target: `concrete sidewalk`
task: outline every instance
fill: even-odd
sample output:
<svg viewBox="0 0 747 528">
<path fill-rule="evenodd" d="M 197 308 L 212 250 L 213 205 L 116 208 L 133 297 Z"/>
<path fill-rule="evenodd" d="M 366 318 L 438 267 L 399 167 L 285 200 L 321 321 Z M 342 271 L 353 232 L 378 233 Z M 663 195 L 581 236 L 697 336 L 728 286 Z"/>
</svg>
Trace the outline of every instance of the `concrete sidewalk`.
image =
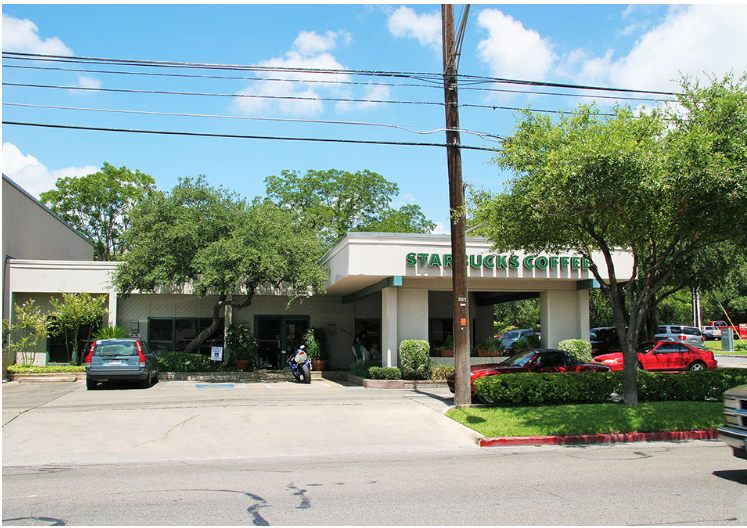
<svg viewBox="0 0 747 528">
<path fill-rule="evenodd" d="M 19 384 L 14 382 L 3 384 L 3 466 L 25 465 L 110 463 L 144 461 L 222 459 L 287 455 L 328 455 L 415 451 L 436 451 L 455 448 L 477 449 L 480 435 L 442 415 L 453 401 L 448 389 L 412 390 L 370 390 L 350 383 L 315 379 L 309 386 L 292 382 L 207 383 L 185 381 L 160 382 L 150 389 L 137 389 L 123 384 L 89 392 L 82 383 Z"/>
</svg>

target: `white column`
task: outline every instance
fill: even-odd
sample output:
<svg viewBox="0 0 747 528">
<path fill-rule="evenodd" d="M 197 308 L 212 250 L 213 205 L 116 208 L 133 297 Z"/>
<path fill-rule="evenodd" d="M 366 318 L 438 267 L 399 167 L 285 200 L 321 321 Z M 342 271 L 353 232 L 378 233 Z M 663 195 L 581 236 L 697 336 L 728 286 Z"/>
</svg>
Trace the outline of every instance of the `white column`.
<svg viewBox="0 0 747 528">
<path fill-rule="evenodd" d="M 428 340 L 428 290 L 424 289 L 411 289 L 401 288 L 398 295 L 398 343 L 406 339 L 413 339 Z"/>
<path fill-rule="evenodd" d="M 388 287 L 382 289 L 382 301 L 381 305 L 382 313 L 381 342 L 382 362 L 382 366 L 387 367 L 398 367 L 398 287 Z"/>
<path fill-rule="evenodd" d="M 117 325 L 117 294 L 116 290 L 110 290 L 108 296 L 108 310 L 109 314 L 108 319 L 108 326 L 112 327 Z"/>
<path fill-rule="evenodd" d="M 556 348 L 559 342 L 566 339 L 583 339 L 589 341 L 589 327 L 588 290 L 563 290 L 561 291 L 546 291 L 540 293 L 541 341 L 541 348 Z"/>
</svg>

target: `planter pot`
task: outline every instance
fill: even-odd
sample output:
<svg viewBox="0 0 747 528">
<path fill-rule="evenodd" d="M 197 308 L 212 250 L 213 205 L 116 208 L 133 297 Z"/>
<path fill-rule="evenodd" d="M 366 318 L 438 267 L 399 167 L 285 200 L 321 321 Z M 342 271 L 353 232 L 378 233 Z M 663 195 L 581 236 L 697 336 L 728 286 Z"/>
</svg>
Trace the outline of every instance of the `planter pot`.
<svg viewBox="0 0 747 528">
<path fill-rule="evenodd" d="M 478 350 L 478 357 L 489 357 L 501 355 L 499 353 L 491 351 L 482 350 Z"/>
<path fill-rule="evenodd" d="M 239 370 L 247 370 L 249 367 L 249 361 L 248 359 L 246 360 L 235 360 L 234 363 L 235 367 Z"/>
<path fill-rule="evenodd" d="M 452 350 L 443 350 L 441 353 L 441 357 L 453 357 L 454 355 L 454 351 Z"/>
<path fill-rule="evenodd" d="M 317 371 L 322 371 L 326 370 L 327 366 L 327 360 L 319 360 L 315 361 L 312 361 L 312 370 Z"/>
</svg>

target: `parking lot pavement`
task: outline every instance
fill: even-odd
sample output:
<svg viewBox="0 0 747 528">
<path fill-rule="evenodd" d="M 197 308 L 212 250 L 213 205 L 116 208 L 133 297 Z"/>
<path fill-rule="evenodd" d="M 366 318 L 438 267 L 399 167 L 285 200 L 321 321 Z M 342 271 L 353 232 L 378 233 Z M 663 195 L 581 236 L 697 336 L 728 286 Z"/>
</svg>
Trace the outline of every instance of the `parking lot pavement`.
<svg viewBox="0 0 747 528">
<path fill-rule="evenodd" d="M 292 382 L 240 383 L 161 382 L 149 389 L 135 388 L 127 384 L 107 385 L 97 391 L 88 391 L 83 383 L 50 383 L 37 385 L 10 383 L 3 384 L 3 466 L 49 464 L 206 459 L 311 454 L 327 455 L 408 451 L 430 451 L 454 448 L 477 449 L 478 434 L 442 415 L 453 401 L 447 389 L 417 390 L 377 390 L 324 379 L 305 385 Z"/>
</svg>

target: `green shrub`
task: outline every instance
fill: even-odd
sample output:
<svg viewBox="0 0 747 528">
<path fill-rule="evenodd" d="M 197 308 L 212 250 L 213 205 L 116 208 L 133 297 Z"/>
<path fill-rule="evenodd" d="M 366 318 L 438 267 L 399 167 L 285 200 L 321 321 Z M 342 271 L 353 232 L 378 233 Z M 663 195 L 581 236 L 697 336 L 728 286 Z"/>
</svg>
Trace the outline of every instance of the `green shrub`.
<svg viewBox="0 0 747 528">
<path fill-rule="evenodd" d="M 8 372 L 21 374 L 26 373 L 56 373 L 79 372 L 85 372 L 85 365 L 65 365 L 31 366 L 25 366 L 18 364 L 8 365 Z"/>
<path fill-rule="evenodd" d="M 587 341 L 579 339 L 569 339 L 561 341 L 558 345 L 558 349 L 569 353 L 579 360 L 585 363 L 592 363 L 591 347 L 591 343 Z"/>
<path fill-rule="evenodd" d="M 368 378 L 375 380 L 397 380 L 401 379 L 401 373 L 399 369 L 395 367 L 383 367 L 371 366 L 368 370 Z"/>
<path fill-rule="evenodd" d="M 431 365 L 430 372 L 430 378 L 433 380 L 445 380 L 447 376 L 453 372 L 454 367 L 449 365 Z"/>
<path fill-rule="evenodd" d="M 519 405 L 528 405 L 590 403 L 602 403 L 608 400 L 613 393 L 622 394 L 622 372 L 597 373 L 592 372 L 580 373 L 529 373 L 489 376 L 475 380 L 475 390 L 477 395 L 495 403 Z M 747 384 L 747 369 L 729 368 L 695 372 L 670 373 L 639 371 L 637 375 L 639 402 L 665 401 L 698 401 L 721 400 L 724 391 L 742 384 Z"/>
<path fill-rule="evenodd" d="M 320 331 L 310 327 L 306 333 L 305 333 L 303 338 L 309 360 L 314 361 L 326 360 L 326 355 L 323 350 L 320 337 Z"/>
<path fill-rule="evenodd" d="M 428 379 L 430 372 L 430 362 L 429 355 L 430 347 L 428 341 L 411 339 L 412 340 L 403 340 L 400 344 L 401 371 L 404 379 L 419 380 L 423 380 Z"/>
<path fill-rule="evenodd" d="M 369 370 L 375 366 L 372 362 L 368 361 L 366 362 L 362 362 L 356 365 L 352 370 L 352 374 L 359 377 L 364 378 L 370 379 Z"/>
<path fill-rule="evenodd" d="M 92 337 L 97 340 L 102 339 L 113 339 L 124 338 L 129 335 L 129 331 L 127 328 L 116 326 L 111 327 L 107 326 L 99 329 L 92 334 Z"/>
<path fill-rule="evenodd" d="M 209 356 L 198 353 L 189 353 L 181 351 L 161 353 L 157 358 L 160 372 L 215 372 L 220 371 L 233 370 L 233 368 L 229 367 L 218 361 L 211 360 Z"/>
</svg>

